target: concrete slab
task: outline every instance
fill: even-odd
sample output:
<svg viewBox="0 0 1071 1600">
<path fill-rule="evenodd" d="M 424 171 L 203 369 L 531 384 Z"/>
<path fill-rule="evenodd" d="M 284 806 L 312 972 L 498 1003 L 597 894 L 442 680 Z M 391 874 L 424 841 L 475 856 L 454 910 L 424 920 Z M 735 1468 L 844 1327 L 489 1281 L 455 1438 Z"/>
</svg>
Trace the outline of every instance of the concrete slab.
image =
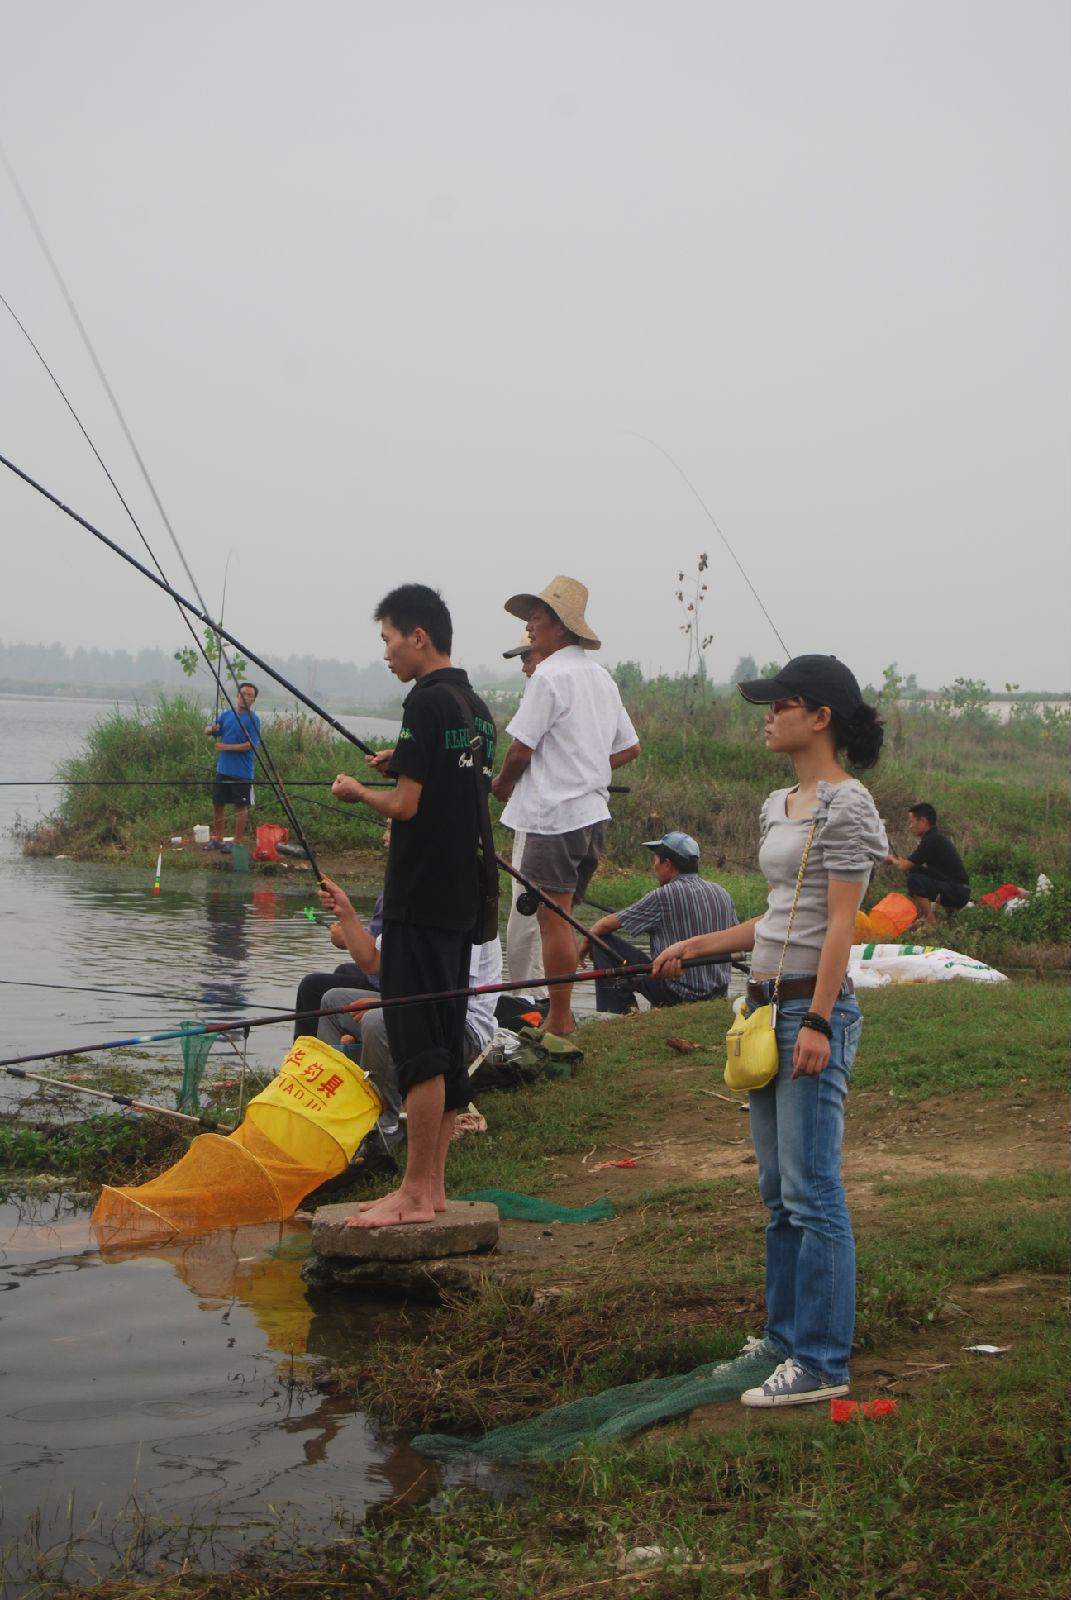
<svg viewBox="0 0 1071 1600">
<path fill-rule="evenodd" d="M 497 1207 L 486 1202 L 448 1200 L 446 1210 L 430 1222 L 401 1224 L 371 1229 L 348 1227 L 345 1222 L 357 1210 L 353 1203 L 324 1206 L 318 1209 L 313 1220 L 312 1245 L 317 1255 L 366 1262 L 424 1261 L 493 1250 L 499 1241 L 499 1217 Z"/>
</svg>

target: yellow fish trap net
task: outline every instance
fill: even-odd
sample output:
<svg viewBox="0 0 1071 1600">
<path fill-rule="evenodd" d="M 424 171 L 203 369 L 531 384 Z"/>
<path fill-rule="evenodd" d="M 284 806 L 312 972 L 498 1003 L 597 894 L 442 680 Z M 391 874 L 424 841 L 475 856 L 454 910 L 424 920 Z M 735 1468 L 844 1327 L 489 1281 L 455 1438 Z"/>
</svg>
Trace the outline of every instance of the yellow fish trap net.
<svg viewBox="0 0 1071 1600">
<path fill-rule="evenodd" d="M 101 1248 L 245 1224 L 281 1220 L 291 1215 L 305 1195 L 344 1170 L 383 1108 L 365 1074 L 343 1055 L 311 1036 L 296 1040 L 275 1079 L 249 1103 L 242 1125 L 230 1135 L 206 1134 L 196 1138 L 184 1156 L 165 1173 L 140 1186 L 104 1188 L 91 1220 Z"/>
</svg>

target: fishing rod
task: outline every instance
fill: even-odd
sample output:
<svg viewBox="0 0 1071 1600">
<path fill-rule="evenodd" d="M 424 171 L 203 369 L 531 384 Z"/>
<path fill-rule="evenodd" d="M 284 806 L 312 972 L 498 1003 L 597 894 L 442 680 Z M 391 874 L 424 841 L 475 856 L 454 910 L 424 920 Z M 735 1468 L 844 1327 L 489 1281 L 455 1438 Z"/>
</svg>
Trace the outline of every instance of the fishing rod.
<svg viewBox="0 0 1071 1600">
<path fill-rule="evenodd" d="M 606 914 L 617 916 L 620 908 L 613 908 L 591 899 L 587 895 L 580 897 L 577 903 L 587 905 Z M 750 976 L 750 964 L 733 957 L 729 963 L 732 967 Z M 587 936 L 591 938 L 590 931 Z"/>
<path fill-rule="evenodd" d="M 259 1017 L 179 1029 L 0 1059 L 0 1070 L 29 1063 L 151 1043 L 226 1033 L 233 1030 L 268 1026 L 302 1017 L 331 1016 L 354 1012 L 483 996 L 530 989 L 531 979 L 519 979 L 409 996 L 383 997 L 331 1008 L 293 1010 L 268 1017 Z M 583 970 L 557 976 L 545 976 L 539 981 L 547 986 L 602 979 L 630 978 L 650 973 L 653 963 L 647 962 L 589 971 Z M 688 968 L 708 965 L 725 960 L 724 956 L 697 956 L 683 959 L 680 966 Z"/>
<path fill-rule="evenodd" d="M 51 1077 L 24 1071 L 13 1065 L 3 1065 L 3 1069 L 10 1077 L 56 1087 L 118 1104 L 128 1109 L 165 1116 L 187 1123 L 192 1123 L 212 1132 L 220 1128 L 219 1121 L 173 1110 L 150 1103 L 140 1101 L 127 1095 L 96 1090 L 86 1086 Z M 232 1128 L 225 1128 L 224 1133 L 234 1132 Z"/>
<path fill-rule="evenodd" d="M 133 556 L 7 457 L 0 453 L 0 463 L 25 483 L 171 597 L 179 605 L 216 632 L 248 661 L 252 662 L 282 687 L 319 716 L 341 736 L 370 757 L 378 753 L 226 629 L 216 623 L 206 612 L 176 590 L 164 579 L 156 575 Z"/>
<path fill-rule="evenodd" d="M 791 652 L 781 635 L 754 585 L 718 523 L 695 486 L 676 460 L 661 444 L 645 435 L 628 429 L 631 435 L 644 441 L 660 452 L 680 476 L 700 505 L 741 575 L 787 656 L 791 656 Z"/>
<path fill-rule="evenodd" d="M 58 265 L 49 248 L 48 243 L 4 149 L 0 145 L 0 157 L 65 302 L 182 565 L 198 599 L 202 616 L 208 609 L 146 465 Z M 118 497 L 162 580 L 165 572 L 126 500 L 60 383 L 25 327 L 5 298 L 4 303 L 31 346 L 64 401 Z M 324 883 L 313 850 L 289 804 L 288 797 L 265 742 L 261 750 L 250 741 L 250 747 L 303 846 L 318 881 Z M 221 694 L 243 728 L 242 719 L 223 684 L 221 672 L 210 660 L 207 645 L 200 642 L 185 610 L 180 612 L 195 646 L 215 680 L 217 722 Z M 219 665 L 228 667 L 237 689 L 241 688 L 235 668 L 220 644 L 218 650 Z M 225 567 L 219 629 L 208 619 L 207 625 L 218 640 L 221 636 L 222 608 L 225 604 L 227 572 Z"/>
<path fill-rule="evenodd" d="M 202 618 L 218 640 L 221 628 L 205 617 L 205 603 L 147 470 L 71 298 L 6 157 L 0 147 L 0 153 L 59 284 L 91 357 L 200 603 Z M 41 351 L 6 298 L 0 295 L 0 299 L 25 337 L 58 392 L 116 494 L 155 567 L 161 582 L 166 583 L 162 567 L 137 519 L 75 409 Z M 289 805 L 287 796 L 266 744 L 261 749 L 251 746 L 268 782 L 304 847 L 318 879 L 323 882 L 312 849 Z M 207 645 L 199 639 L 186 611 L 180 606 L 180 615 L 197 650 L 215 681 L 217 716 L 221 694 L 242 726 L 241 717 L 223 684 L 221 673 L 209 657 Z M 220 644 L 217 656 L 221 664 L 227 666 L 238 688 L 237 673 Z M 224 603 L 226 591 L 226 572 L 224 582 Z"/>
<path fill-rule="evenodd" d="M 534 915 L 540 903 L 556 914 L 585 939 L 598 948 L 613 962 L 616 958 L 616 953 L 610 945 L 595 935 L 527 877 L 497 852 L 495 858 L 499 866 L 523 886 L 526 892 L 517 899 L 517 908 L 521 915 Z M 541 982 L 553 981 L 545 978 Z"/>
</svg>

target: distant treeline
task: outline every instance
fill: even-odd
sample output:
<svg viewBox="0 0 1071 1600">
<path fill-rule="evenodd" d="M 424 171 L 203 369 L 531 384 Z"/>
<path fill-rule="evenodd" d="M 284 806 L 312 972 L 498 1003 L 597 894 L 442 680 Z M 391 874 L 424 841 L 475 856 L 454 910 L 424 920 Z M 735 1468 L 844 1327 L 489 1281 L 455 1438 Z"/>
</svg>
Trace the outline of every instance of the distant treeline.
<svg viewBox="0 0 1071 1600">
<path fill-rule="evenodd" d="M 23 684 L 36 689 L 66 686 L 99 690 L 134 690 L 187 687 L 191 684 L 177 660 L 161 649 L 145 649 L 135 653 L 79 648 L 69 652 L 62 645 L 0 644 L 0 684 Z M 398 685 L 380 662 L 361 667 L 336 659 L 323 660 L 306 655 L 281 658 L 272 662 L 277 671 L 307 695 L 372 705 L 398 699 Z M 265 693 L 286 693 L 268 681 L 259 685 Z M 211 682 L 203 665 L 196 680 L 206 686 Z M 257 679 L 255 667 L 249 674 Z"/>
</svg>

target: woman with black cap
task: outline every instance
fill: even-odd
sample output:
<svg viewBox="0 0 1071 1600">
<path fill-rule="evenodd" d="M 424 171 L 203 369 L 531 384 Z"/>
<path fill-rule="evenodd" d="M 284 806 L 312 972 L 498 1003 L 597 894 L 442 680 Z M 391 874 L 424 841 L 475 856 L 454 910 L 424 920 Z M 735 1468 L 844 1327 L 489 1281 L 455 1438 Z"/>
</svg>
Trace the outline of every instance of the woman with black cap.
<svg viewBox="0 0 1071 1600">
<path fill-rule="evenodd" d="M 855 1305 L 854 1243 L 841 1180 L 842 1108 L 863 1022 L 846 973 L 858 906 L 874 866 L 884 860 L 888 848 L 885 830 L 869 792 L 840 764 L 839 751 L 851 767 L 867 768 L 878 760 L 883 738 L 881 723 L 847 667 L 832 656 L 798 656 L 772 678 L 738 685 L 745 699 L 767 706 L 764 736 L 768 748 L 790 757 L 797 784 L 769 795 L 761 811 L 759 866 L 770 887 L 766 913 L 734 928 L 685 940 L 663 951 L 651 968 L 656 977 L 673 977 L 685 958 L 753 950 L 749 1002 L 767 1004 L 780 969 L 776 1022 L 780 1069 L 771 1083 L 749 1095 L 751 1127 L 758 1162 L 760 1195 L 770 1214 L 766 1234 L 766 1349 L 773 1371 L 765 1383 L 742 1394 L 744 1405 L 768 1407 L 819 1401 L 846 1394 Z"/>
</svg>

